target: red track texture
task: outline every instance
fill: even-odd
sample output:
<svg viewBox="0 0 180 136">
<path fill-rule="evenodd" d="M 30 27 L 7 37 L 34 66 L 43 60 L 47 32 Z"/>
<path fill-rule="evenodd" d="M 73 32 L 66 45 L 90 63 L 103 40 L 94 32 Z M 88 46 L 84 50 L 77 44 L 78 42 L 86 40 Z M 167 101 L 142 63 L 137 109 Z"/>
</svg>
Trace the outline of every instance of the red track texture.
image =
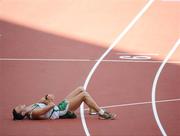
<svg viewBox="0 0 180 136">
<path fill-rule="evenodd" d="M 0 0 L 0 6 L 1 10 L 0 19 L 0 89 L 1 93 L 0 98 L 0 136 L 34 136 L 38 135 L 49 136 L 78 136 L 85 135 L 82 124 L 79 111 L 77 111 L 78 118 L 71 120 L 44 120 L 34 121 L 30 120 L 18 121 L 13 121 L 11 111 L 14 106 L 20 104 L 29 104 L 34 102 L 47 93 L 53 93 L 56 97 L 56 104 L 60 101 L 72 90 L 78 86 L 83 85 L 91 69 L 97 60 L 134 17 L 143 8 L 147 1 L 143 0 L 139 0 L 115 1 L 117 0 L 106 1 L 100 0 L 95 2 L 79 0 L 75 1 L 41 0 L 36 1 L 28 0 L 24 1 L 20 0 Z M 180 37 L 180 2 L 159 1 L 155 1 L 152 5 L 109 54 L 105 58 L 94 73 L 88 85 L 87 90 L 94 98 L 100 106 L 105 106 L 129 104 L 143 102 L 151 102 L 152 85 L 157 71 L 165 57 L 176 42 Z M 100 120 L 96 117 L 89 116 L 85 111 L 85 117 L 90 134 L 94 136 L 160 136 L 162 134 L 158 127 L 153 114 L 151 103 L 147 103 L 128 106 L 118 106 L 107 109 L 117 114 L 117 119 L 104 121 Z M 156 90 L 156 101 L 177 99 L 177 101 L 156 103 L 158 114 L 163 127 L 168 135 L 172 136 L 176 136 L 180 135 L 180 99 L 180 65 L 179 61 L 180 55 L 180 48 L 177 49 L 168 61 L 160 75 Z M 150 55 L 151 60 L 136 62 L 134 59 L 129 61 L 118 58 L 125 54 L 131 57 L 143 54 L 157 54 L 155 55 Z"/>
</svg>

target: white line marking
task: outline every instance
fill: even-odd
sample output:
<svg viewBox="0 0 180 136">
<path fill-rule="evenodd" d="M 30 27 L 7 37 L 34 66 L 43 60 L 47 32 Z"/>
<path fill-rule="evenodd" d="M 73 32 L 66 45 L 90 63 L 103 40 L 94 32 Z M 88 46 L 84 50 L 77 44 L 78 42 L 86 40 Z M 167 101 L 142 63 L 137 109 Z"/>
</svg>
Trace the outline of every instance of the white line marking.
<svg viewBox="0 0 180 136">
<path fill-rule="evenodd" d="M 113 42 L 110 46 L 94 65 L 86 79 L 85 83 L 84 84 L 84 88 L 86 91 L 89 82 L 93 74 L 100 63 L 106 56 L 117 44 L 127 33 L 135 24 L 145 12 L 151 5 L 152 4 L 154 0 L 149 0 L 148 2 L 143 8 L 128 25 L 118 36 Z M 90 136 L 89 130 L 88 130 L 84 115 L 84 104 L 85 103 L 81 104 L 80 109 L 81 119 L 83 126 L 85 132 L 87 136 Z"/>
<path fill-rule="evenodd" d="M 127 60 L 151 60 L 151 57 L 149 56 L 119 56 L 120 59 Z"/>
<path fill-rule="evenodd" d="M 47 59 L 43 58 L 45 59 L 41 59 L 35 58 L 36 59 L 24 58 L 0 58 L 0 61 L 44 61 L 57 62 L 55 61 L 60 62 L 64 62 L 62 61 L 67 62 L 85 62 L 88 61 L 86 62 L 90 61 L 94 61 L 96 60 L 84 59 Z"/>
<path fill-rule="evenodd" d="M 23 58 L 25 59 L 17 58 L 0 58 L 0 61 L 33 61 L 48 62 L 95 62 L 99 60 L 87 59 L 33 59 Z M 160 63 L 163 61 L 159 60 L 147 60 L 149 61 L 143 60 L 138 61 L 140 60 L 114 60 L 110 59 L 108 60 L 102 60 L 102 62 L 111 62 L 109 63 L 113 62 L 117 63 L 120 62 L 125 63 L 123 62 L 132 63 Z M 177 61 L 169 61 L 166 63 L 180 63 L 180 60 L 175 60 Z"/>
<path fill-rule="evenodd" d="M 163 135 L 163 136 L 167 136 L 167 135 L 162 125 L 158 116 L 156 105 L 156 88 L 159 77 L 164 67 L 168 60 L 172 55 L 178 47 L 180 43 L 180 38 L 175 44 L 166 57 L 163 62 L 160 66 L 158 70 L 154 79 L 154 81 L 152 87 L 152 107 L 154 116 L 158 126 L 160 130 Z"/>
<path fill-rule="evenodd" d="M 119 52 L 115 54 L 120 55 L 137 55 L 150 56 L 159 56 L 159 54 L 157 53 L 133 53 L 123 52 Z"/>
<path fill-rule="evenodd" d="M 106 106 L 102 106 L 100 107 L 106 109 L 110 108 L 123 107 L 136 106 L 141 105 L 152 104 L 152 102 L 148 101 L 146 102 L 140 102 L 132 103 L 122 104 L 114 105 Z M 180 97 L 179 99 L 169 99 L 156 101 L 156 103 L 163 103 L 172 102 L 176 102 L 180 101 Z M 89 110 L 87 109 L 89 108 L 85 109 L 85 111 Z"/>
</svg>

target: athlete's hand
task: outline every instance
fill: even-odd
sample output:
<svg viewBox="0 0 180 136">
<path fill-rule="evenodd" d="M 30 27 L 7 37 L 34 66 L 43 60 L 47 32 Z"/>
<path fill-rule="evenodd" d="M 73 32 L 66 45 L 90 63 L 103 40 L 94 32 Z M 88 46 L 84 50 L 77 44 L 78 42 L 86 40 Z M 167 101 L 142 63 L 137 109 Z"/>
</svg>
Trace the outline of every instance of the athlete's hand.
<svg viewBox="0 0 180 136">
<path fill-rule="evenodd" d="M 55 99 L 54 95 L 50 94 L 48 94 L 46 95 L 39 100 L 38 103 L 43 103 L 47 105 L 51 102 L 55 103 L 54 102 L 54 98 Z"/>
<path fill-rule="evenodd" d="M 55 96 L 52 94 L 47 94 L 45 97 L 45 99 L 51 102 L 54 102 Z"/>
</svg>

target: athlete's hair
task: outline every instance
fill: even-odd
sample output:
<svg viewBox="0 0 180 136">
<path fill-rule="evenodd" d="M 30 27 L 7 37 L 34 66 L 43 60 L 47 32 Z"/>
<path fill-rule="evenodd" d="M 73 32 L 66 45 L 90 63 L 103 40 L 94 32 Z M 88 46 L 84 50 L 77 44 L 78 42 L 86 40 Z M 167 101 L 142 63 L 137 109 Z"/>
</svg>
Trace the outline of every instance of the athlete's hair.
<svg viewBox="0 0 180 136">
<path fill-rule="evenodd" d="M 20 114 L 22 113 L 17 113 L 15 109 L 14 108 L 12 112 L 13 116 L 13 120 L 23 120 L 25 118 L 25 114 L 24 116 Z"/>
</svg>

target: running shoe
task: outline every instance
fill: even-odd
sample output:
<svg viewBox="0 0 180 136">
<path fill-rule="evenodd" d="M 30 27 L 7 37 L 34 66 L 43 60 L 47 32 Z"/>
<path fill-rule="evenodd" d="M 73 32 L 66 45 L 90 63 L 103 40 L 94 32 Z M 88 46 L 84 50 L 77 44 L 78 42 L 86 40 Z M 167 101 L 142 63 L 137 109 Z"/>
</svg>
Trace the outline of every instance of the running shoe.
<svg viewBox="0 0 180 136">
<path fill-rule="evenodd" d="M 114 120 L 116 118 L 116 114 L 110 113 L 106 111 L 105 111 L 103 115 L 100 115 L 99 113 L 99 119 L 106 120 Z"/>
</svg>

